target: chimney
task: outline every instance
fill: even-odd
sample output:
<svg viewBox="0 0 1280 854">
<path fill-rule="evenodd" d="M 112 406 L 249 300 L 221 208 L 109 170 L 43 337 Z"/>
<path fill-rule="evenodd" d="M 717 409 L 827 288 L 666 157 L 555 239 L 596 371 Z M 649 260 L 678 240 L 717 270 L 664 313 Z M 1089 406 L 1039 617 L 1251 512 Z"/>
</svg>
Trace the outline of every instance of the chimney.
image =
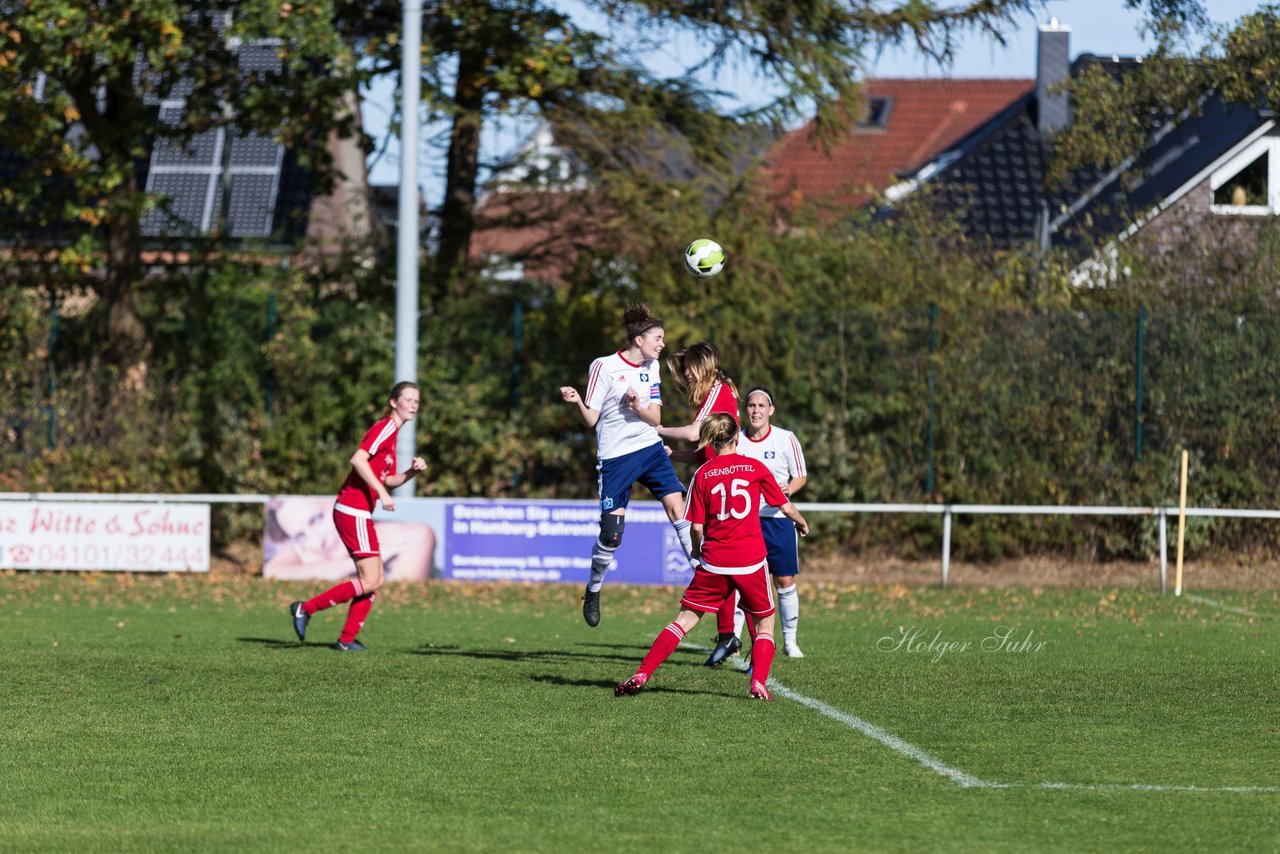
<svg viewBox="0 0 1280 854">
<path fill-rule="evenodd" d="M 1050 137 L 1070 124 L 1071 114 L 1068 92 L 1062 84 L 1068 80 L 1070 72 L 1069 45 L 1070 27 L 1059 23 L 1058 18 L 1051 18 L 1050 23 L 1039 26 L 1037 61 L 1036 94 L 1038 117 L 1038 129 L 1042 137 Z"/>
</svg>

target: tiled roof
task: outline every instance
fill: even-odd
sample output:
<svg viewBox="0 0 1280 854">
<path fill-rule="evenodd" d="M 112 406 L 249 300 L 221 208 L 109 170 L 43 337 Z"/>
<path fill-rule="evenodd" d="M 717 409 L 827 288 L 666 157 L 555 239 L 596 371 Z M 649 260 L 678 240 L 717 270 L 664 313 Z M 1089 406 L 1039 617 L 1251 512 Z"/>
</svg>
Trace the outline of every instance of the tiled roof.
<svg viewBox="0 0 1280 854">
<path fill-rule="evenodd" d="M 765 158 L 765 171 L 778 200 L 789 206 L 801 200 L 830 204 L 840 212 L 863 205 L 900 179 L 897 175 L 921 166 L 1032 90 L 1035 82 L 1029 79 L 883 79 L 869 79 L 863 86 L 864 103 L 876 99 L 888 102 L 884 126 L 854 128 L 827 152 L 816 140 L 810 123 L 772 143 Z M 488 193 L 476 211 L 479 222 L 470 251 L 473 258 L 495 255 L 522 259 L 529 265 L 563 250 L 566 243 L 590 243 L 582 235 L 580 211 L 553 198 L 563 193 L 531 193 L 535 199 L 516 201 L 516 194 Z M 667 143 L 651 147 L 662 154 L 654 171 L 663 177 L 690 180 L 689 161 L 678 144 Z M 746 145 L 748 152 L 764 150 L 763 141 Z"/>
<path fill-rule="evenodd" d="M 1048 154 L 1047 143 L 1040 138 L 1034 115 L 1035 95 L 1027 95 L 986 125 L 978 129 L 947 154 L 959 155 L 931 178 L 934 208 L 940 212 L 953 215 L 971 238 L 1003 247 L 1035 239 L 1048 211 L 1062 206 L 1060 200 L 1051 200 L 1044 191 Z M 1081 176 L 1078 183 L 1082 188 L 1090 176 Z"/>
<path fill-rule="evenodd" d="M 789 207 L 801 202 L 826 203 L 845 209 L 861 206 L 898 180 L 897 175 L 927 162 L 1033 89 L 1033 79 L 910 79 L 884 78 L 867 80 L 862 87 L 864 103 L 889 98 L 888 113 L 884 127 L 854 127 L 827 152 L 816 139 L 812 122 L 782 138 L 769 153 L 766 166 L 775 195 Z"/>
<path fill-rule="evenodd" d="M 1046 187 L 1046 171 L 1052 152 L 1051 142 L 1037 131 L 1035 94 L 1031 92 L 953 145 L 929 175 L 935 209 L 954 216 L 970 238 L 1002 249 L 1030 242 L 1073 246 L 1093 235 L 1113 235 L 1178 188 L 1265 121 L 1256 109 L 1226 106 L 1217 98 L 1208 99 L 1199 113 L 1178 121 L 1171 114 L 1151 116 L 1152 143 L 1146 151 L 1136 152 L 1130 169 L 1109 173 L 1087 166 L 1068 175 L 1064 186 Z M 1073 77 L 1089 64 L 1102 63 L 1114 76 L 1133 66 L 1133 60 L 1083 55 L 1072 64 Z"/>
<path fill-rule="evenodd" d="M 1087 223 L 1109 236 L 1120 232 L 1138 216 L 1144 215 L 1236 146 L 1270 119 L 1269 113 L 1254 107 L 1227 103 L 1215 96 L 1206 100 L 1200 111 L 1175 124 L 1139 157 L 1134 168 L 1126 174 L 1109 178 L 1080 199 L 1080 208 L 1074 212 L 1055 213 L 1061 221 L 1054 224 L 1054 244 L 1076 242 Z"/>
</svg>

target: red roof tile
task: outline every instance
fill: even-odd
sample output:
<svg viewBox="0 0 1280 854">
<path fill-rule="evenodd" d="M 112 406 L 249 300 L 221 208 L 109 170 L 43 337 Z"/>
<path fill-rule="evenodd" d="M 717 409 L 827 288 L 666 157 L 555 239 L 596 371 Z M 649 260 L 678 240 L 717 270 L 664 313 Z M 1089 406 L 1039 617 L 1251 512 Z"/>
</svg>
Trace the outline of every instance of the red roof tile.
<svg viewBox="0 0 1280 854">
<path fill-rule="evenodd" d="M 893 173 L 922 165 L 1034 88 L 1033 79 L 897 79 L 868 79 L 863 86 L 864 97 L 893 99 L 885 128 L 853 129 L 826 154 L 813 137 L 812 122 L 782 137 L 768 154 L 766 173 L 775 194 L 788 207 L 802 201 L 829 203 L 842 210 L 861 206 L 898 180 Z M 555 279 L 579 249 L 591 245 L 597 234 L 587 224 L 596 221 L 585 208 L 590 196 L 578 193 L 491 193 L 480 204 L 470 255 L 473 260 L 492 255 L 522 258 L 527 276 Z"/>
<path fill-rule="evenodd" d="M 895 172 L 918 166 L 942 152 L 1033 88 L 1033 79 L 928 79 L 883 78 L 864 81 L 862 97 L 893 99 L 885 128 L 853 128 L 826 153 L 815 137 L 812 122 L 784 136 L 770 151 L 766 168 L 774 194 L 790 208 L 801 202 L 831 203 L 841 208 L 859 207 L 896 182 Z"/>
</svg>

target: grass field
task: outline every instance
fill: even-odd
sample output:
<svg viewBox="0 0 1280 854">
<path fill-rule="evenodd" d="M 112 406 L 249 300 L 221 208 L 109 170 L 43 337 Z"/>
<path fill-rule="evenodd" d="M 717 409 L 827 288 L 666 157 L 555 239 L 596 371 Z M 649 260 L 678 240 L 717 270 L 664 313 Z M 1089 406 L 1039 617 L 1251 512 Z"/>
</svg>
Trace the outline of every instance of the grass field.
<svg viewBox="0 0 1280 854">
<path fill-rule="evenodd" d="M 1202 591 L 1199 601 L 1131 589 L 953 588 L 809 585 L 802 606 L 803 660 L 777 660 L 775 703 L 751 702 L 741 671 L 703 668 L 706 650 L 681 648 L 639 696 L 618 700 L 611 687 L 629 674 L 677 607 L 673 589 L 605 588 L 603 623 L 593 631 L 581 622 L 577 590 L 561 587 L 429 585 L 386 588 L 362 636 L 371 652 L 345 655 L 328 649 L 340 626 L 339 609 L 313 618 L 307 645 L 295 643 L 285 604 L 321 588 L 243 577 L 10 574 L 0 576 L 1 665 L 6 689 L 0 708 L 0 850 L 585 850 L 609 847 L 651 850 L 1274 850 L 1280 847 L 1280 597 L 1273 591 Z M 714 629 L 706 620 L 685 645 L 706 645 Z"/>
</svg>

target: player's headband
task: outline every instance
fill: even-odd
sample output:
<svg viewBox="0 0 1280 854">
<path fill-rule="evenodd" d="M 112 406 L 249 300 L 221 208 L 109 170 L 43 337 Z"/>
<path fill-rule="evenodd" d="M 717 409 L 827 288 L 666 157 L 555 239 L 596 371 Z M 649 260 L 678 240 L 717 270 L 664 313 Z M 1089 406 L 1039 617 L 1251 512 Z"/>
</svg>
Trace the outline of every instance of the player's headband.
<svg viewBox="0 0 1280 854">
<path fill-rule="evenodd" d="M 770 393 L 766 388 L 757 386 L 751 389 L 747 394 L 747 399 L 749 399 L 751 395 L 759 393 L 765 396 L 771 406 L 775 405 L 772 397 Z"/>
<path fill-rule="evenodd" d="M 628 335 L 629 339 L 643 335 L 654 328 L 664 328 L 664 324 L 658 318 L 650 317 L 645 320 L 639 321 L 628 328 Z"/>
</svg>

